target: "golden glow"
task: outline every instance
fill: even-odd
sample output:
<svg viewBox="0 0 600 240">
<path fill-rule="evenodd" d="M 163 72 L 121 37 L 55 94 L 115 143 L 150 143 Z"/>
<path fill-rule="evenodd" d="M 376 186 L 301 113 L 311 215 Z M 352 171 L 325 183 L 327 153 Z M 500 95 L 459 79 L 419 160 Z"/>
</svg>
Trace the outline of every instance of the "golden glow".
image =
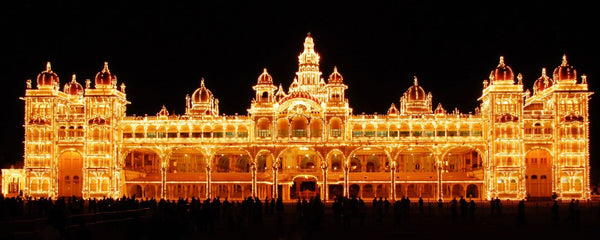
<svg viewBox="0 0 600 240">
<path fill-rule="evenodd" d="M 262 198 L 282 196 L 284 200 L 319 195 L 326 200 L 336 195 L 395 198 L 404 196 L 434 199 L 460 197 L 522 199 L 526 197 L 549 197 L 554 192 L 561 198 L 589 199 L 589 96 L 586 76 L 577 84 L 565 58 L 555 72 L 566 79 L 555 83 L 543 71 L 540 85 L 534 86 L 534 95 L 525 90 L 519 73 L 515 84 L 513 72 L 503 57 L 484 83 L 480 106 L 469 114 L 445 110 L 440 103 L 433 112 L 433 95 L 421 88 L 416 76 L 398 103 L 392 103 L 387 114 L 353 114 L 345 95 L 346 86 L 336 66 L 326 82 L 321 75 L 314 39 L 308 34 L 298 59 L 299 68 L 287 92 L 263 69 L 253 89 L 256 93 L 247 114 L 219 115 L 219 102 L 208 88 L 211 83 L 202 79 L 198 88 L 185 98 L 186 113 L 173 116 L 164 105 L 155 116 L 126 116 L 125 84 L 117 90 L 116 76 L 108 70 L 108 62 L 96 76 L 95 87 L 88 79 L 82 91 L 74 76 L 63 92 L 57 87 L 58 76 L 50 70 L 50 62 L 40 76 L 36 88 L 29 79 L 25 95 L 25 146 L 24 169 L 2 169 L 2 192 L 6 195 L 45 196 L 80 195 L 85 198 L 130 196 L 162 198 L 215 197 L 238 199 L 253 196 Z M 568 67 L 569 74 L 560 75 Z"/>
</svg>

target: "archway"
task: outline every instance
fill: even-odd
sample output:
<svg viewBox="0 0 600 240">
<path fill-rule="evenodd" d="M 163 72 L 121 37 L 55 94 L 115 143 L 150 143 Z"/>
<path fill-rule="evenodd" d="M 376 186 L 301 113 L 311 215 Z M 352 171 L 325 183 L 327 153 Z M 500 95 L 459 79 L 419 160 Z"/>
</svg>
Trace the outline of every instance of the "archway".
<svg viewBox="0 0 600 240">
<path fill-rule="evenodd" d="M 479 193 L 477 185 L 471 184 L 467 186 L 467 192 L 466 194 L 468 198 L 479 198 Z"/>
<path fill-rule="evenodd" d="M 458 198 L 459 197 L 463 197 L 464 195 L 464 187 L 460 184 L 454 184 L 452 188 L 452 197 Z"/>
<path fill-rule="evenodd" d="M 71 196 L 82 197 L 83 173 L 83 158 L 81 154 L 75 151 L 68 151 L 61 154 L 59 158 L 59 196 L 63 196 L 67 197 Z"/>
<path fill-rule="evenodd" d="M 359 197 L 360 187 L 358 184 L 352 184 L 351 186 L 350 184 L 349 190 L 349 194 L 351 198 Z"/>
<path fill-rule="evenodd" d="M 526 189 L 529 200 L 536 199 L 550 199 L 552 194 L 552 185 L 551 181 L 552 177 L 552 157 L 548 151 L 544 149 L 535 149 L 528 152 L 525 157 L 526 169 Z"/>
<path fill-rule="evenodd" d="M 309 199 L 315 197 L 319 194 L 319 187 L 317 183 L 317 178 L 313 176 L 307 175 L 303 176 L 294 177 L 290 192 L 290 199 L 296 199 L 298 198 L 303 199 Z"/>
</svg>

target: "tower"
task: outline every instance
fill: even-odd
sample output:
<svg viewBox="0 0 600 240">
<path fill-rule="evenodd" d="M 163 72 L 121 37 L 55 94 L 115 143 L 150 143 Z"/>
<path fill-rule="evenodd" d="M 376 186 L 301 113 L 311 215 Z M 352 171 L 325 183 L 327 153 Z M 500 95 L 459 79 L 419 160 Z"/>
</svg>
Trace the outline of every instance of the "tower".
<svg viewBox="0 0 600 240">
<path fill-rule="evenodd" d="M 323 79 L 321 77 L 322 73 L 320 71 L 319 67 L 320 55 L 315 52 L 315 46 L 314 41 L 309 32 L 303 44 L 304 50 L 298 57 L 299 67 L 294 81 L 290 87 L 289 92 L 306 92 L 316 97 L 322 101 L 326 98 L 324 89 L 323 88 L 325 84 Z"/>
<path fill-rule="evenodd" d="M 501 55 L 498 66 L 490 72 L 489 80 L 484 80 L 484 87 L 482 95 L 479 99 L 481 103 L 481 113 L 484 119 L 484 136 L 488 144 L 488 157 L 484 160 L 485 182 L 487 197 L 516 198 L 521 199 L 525 197 L 525 168 L 523 150 L 523 111 L 524 95 L 521 75 L 516 76 L 519 82 L 515 83 L 513 70 L 505 62 Z"/>
<path fill-rule="evenodd" d="M 57 181 L 57 163 L 56 159 L 58 154 L 56 132 L 58 128 L 57 117 L 60 112 L 64 111 L 65 95 L 59 91 L 59 76 L 52 70 L 50 62 L 47 62 L 45 70 L 37 75 L 36 88 L 32 88 L 30 80 L 27 81 L 27 87 L 25 96 L 21 99 L 25 101 L 25 113 L 24 126 L 25 130 L 24 163 L 24 167 L 25 183 L 23 192 L 26 196 L 41 197 L 54 197 L 58 194 Z"/>
<path fill-rule="evenodd" d="M 555 174 L 553 191 L 557 193 L 558 197 L 563 199 L 582 198 L 586 199 L 590 197 L 590 185 L 589 181 L 590 177 L 589 138 L 589 100 L 592 93 L 588 89 L 587 78 L 586 74 L 582 76 L 581 82 L 578 82 L 577 72 L 575 68 L 569 65 L 565 54 L 560 66 L 556 67 L 553 73 L 554 83 L 549 92 L 551 99 L 549 102 L 548 107 L 555 112 L 554 121 L 555 136 L 554 141 L 554 150 L 555 162 L 554 166 Z"/>
<path fill-rule="evenodd" d="M 85 117 L 86 124 L 85 143 L 83 146 L 84 157 L 83 162 L 83 197 L 87 198 L 109 196 L 116 197 L 120 196 L 123 174 L 118 161 L 120 157 L 117 150 L 120 138 L 119 125 L 126 113 L 126 104 L 128 104 L 125 93 L 117 89 L 117 77 L 110 70 L 106 61 L 102 70 L 96 74 L 94 81 L 94 89 L 86 84 L 84 99 Z"/>
</svg>

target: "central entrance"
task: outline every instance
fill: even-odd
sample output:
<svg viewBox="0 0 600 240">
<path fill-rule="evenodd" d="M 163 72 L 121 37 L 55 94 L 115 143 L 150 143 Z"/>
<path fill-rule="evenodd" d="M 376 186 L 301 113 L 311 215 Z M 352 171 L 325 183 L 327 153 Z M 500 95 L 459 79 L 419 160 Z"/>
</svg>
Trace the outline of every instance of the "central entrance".
<svg viewBox="0 0 600 240">
<path fill-rule="evenodd" d="M 59 178 L 58 182 L 59 186 L 59 196 L 69 197 L 73 196 L 78 197 L 82 197 L 82 189 L 83 163 L 83 159 L 81 154 L 75 151 L 67 151 L 62 154 L 59 158 L 59 173 L 58 171 Z"/>
<path fill-rule="evenodd" d="M 293 178 L 293 183 L 290 189 L 290 199 L 309 199 L 317 196 L 321 192 L 317 183 L 317 177 L 310 175 L 300 175 Z"/>
</svg>

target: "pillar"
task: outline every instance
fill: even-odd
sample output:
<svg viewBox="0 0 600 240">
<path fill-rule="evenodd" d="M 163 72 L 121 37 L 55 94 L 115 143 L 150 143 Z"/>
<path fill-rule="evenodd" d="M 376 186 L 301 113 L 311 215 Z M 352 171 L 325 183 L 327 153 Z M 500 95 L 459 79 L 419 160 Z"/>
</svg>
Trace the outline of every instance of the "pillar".
<svg viewBox="0 0 600 240">
<path fill-rule="evenodd" d="M 391 171 L 391 192 L 390 190 L 391 195 L 390 200 L 391 198 L 394 203 L 396 200 L 396 179 L 396 169 L 397 169 L 395 160 L 394 162 L 393 160 L 391 163 L 390 173 Z"/>
<path fill-rule="evenodd" d="M 327 174 L 328 168 L 327 164 L 322 164 L 323 183 L 323 190 L 321 196 L 321 197 L 323 201 L 327 201 L 328 197 L 328 193 L 327 178 Z"/>
<path fill-rule="evenodd" d="M 165 199 L 167 195 L 166 177 L 166 172 L 167 172 L 165 167 L 161 167 L 160 171 L 161 173 L 161 196 L 160 194 L 161 199 Z"/>
<path fill-rule="evenodd" d="M 253 198 L 257 197 L 257 177 L 257 168 L 255 163 L 253 161 L 250 169 L 252 173 L 252 179 L 251 188 L 252 196 Z"/>
</svg>

